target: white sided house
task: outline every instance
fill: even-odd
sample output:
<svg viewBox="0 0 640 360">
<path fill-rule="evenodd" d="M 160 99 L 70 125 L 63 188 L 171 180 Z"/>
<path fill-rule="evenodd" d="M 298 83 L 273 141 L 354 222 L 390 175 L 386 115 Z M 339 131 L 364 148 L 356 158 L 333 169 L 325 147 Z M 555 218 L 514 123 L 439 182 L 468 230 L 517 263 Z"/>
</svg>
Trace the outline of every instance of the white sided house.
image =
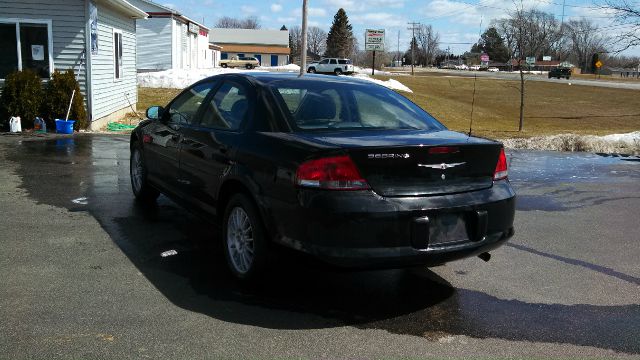
<svg viewBox="0 0 640 360">
<path fill-rule="evenodd" d="M 136 40 L 135 25 L 136 19 L 146 19 L 146 13 L 124 0 L 1 0 L 0 8 L 0 88 L 7 74 L 16 70 L 33 69 L 46 81 L 55 70 L 65 71 L 70 68 L 76 72 L 84 98 L 91 129 L 97 129 L 131 111 L 137 101 L 136 64 Z"/>
<path fill-rule="evenodd" d="M 137 68 L 139 72 L 154 71 L 173 69 L 202 69 L 215 67 L 219 60 L 219 52 L 209 48 L 209 28 L 186 17 L 175 10 L 155 3 L 149 0 L 127 0 L 135 6 L 146 12 L 148 16 L 147 21 L 140 21 L 136 23 L 137 43 Z"/>
<path fill-rule="evenodd" d="M 280 66 L 287 65 L 289 61 L 290 50 L 289 45 L 289 31 L 284 26 L 282 30 L 244 29 L 218 28 L 211 29 L 209 40 L 214 44 L 221 47 L 221 59 L 229 59 L 233 57 L 255 57 L 259 61 L 261 66 Z"/>
</svg>

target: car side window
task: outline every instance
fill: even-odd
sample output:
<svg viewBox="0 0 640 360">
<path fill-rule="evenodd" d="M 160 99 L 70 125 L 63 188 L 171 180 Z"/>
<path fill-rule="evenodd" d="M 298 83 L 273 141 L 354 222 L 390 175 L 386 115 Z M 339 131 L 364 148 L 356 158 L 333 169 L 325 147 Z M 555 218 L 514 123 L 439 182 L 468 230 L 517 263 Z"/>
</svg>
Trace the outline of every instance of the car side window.
<svg viewBox="0 0 640 360">
<path fill-rule="evenodd" d="M 241 125 L 246 118 L 249 112 L 248 89 L 243 85 L 231 81 L 227 81 L 221 86 L 207 104 L 202 116 L 201 125 L 205 127 L 230 130 L 235 130 L 239 129 Z"/>
<path fill-rule="evenodd" d="M 329 59 L 325 59 L 319 62 L 321 63 L 318 64 L 327 64 L 329 63 Z"/>
<path fill-rule="evenodd" d="M 337 64 L 337 63 L 336 59 L 331 59 L 330 62 L 330 64 Z"/>
<path fill-rule="evenodd" d="M 165 112 L 165 116 L 168 116 L 167 121 L 176 124 L 194 124 L 196 121 L 195 117 L 204 100 L 213 87 L 215 82 L 206 82 L 194 86 L 176 98 Z"/>
</svg>

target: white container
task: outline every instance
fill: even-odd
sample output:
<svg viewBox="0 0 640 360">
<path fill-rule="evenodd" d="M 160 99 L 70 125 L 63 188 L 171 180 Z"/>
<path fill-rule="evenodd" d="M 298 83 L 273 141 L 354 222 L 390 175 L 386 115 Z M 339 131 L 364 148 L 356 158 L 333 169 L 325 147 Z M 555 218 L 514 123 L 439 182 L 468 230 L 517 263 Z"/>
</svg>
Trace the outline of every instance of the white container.
<svg viewBox="0 0 640 360">
<path fill-rule="evenodd" d="M 21 121 L 20 117 L 11 117 L 9 121 L 10 127 L 10 132 L 14 133 L 23 131 L 22 130 L 21 127 Z"/>
</svg>

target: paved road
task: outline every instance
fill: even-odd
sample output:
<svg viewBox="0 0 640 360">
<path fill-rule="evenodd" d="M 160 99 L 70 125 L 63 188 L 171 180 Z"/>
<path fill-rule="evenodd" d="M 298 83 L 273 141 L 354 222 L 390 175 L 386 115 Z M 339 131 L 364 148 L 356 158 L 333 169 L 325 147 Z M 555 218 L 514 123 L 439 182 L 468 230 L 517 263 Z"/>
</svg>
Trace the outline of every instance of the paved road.
<svg viewBox="0 0 640 360">
<path fill-rule="evenodd" d="M 286 258 L 259 288 L 244 288 L 231 280 L 222 263 L 222 256 L 208 245 L 217 238 L 215 230 L 162 196 L 155 210 L 137 208 L 129 190 L 127 137 L 90 135 L 48 140 L 0 135 L 0 313 L 0 354 L 7 358 L 193 358 L 302 357 L 325 358 L 454 357 L 640 357 L 640 246 L 640 159 L 596 155 L 518 151 L 509 153 L 512 181 L 519 195 L 515 237 L 486 263 L 475 257 L 433 269 L 342 272 L 311 261 Z M 177 250 L 177 255 L 162 257 L 167 250 Z"/>
<path fill-rule="evenodd" d="M 640 90 L 640 81 L 612 81 L 570 78 L 570 80 L 562 79 L 549 79 L 547 75 L 527 74 L 525 75 L 526 81 L 539 81 L 557 83 L 576 85 L 591 86 L 623 89 Z M 467 77 L 472 77 L 477 76 L 481 78 L 488 78 L 520 81 L 520 77 L 519 73 L 501 72 L 471 71 L 439 69 L 437 70 L 424 70 L 421 72 L 431 72 L 438 73 L 444 76 Z M 407 73 L 407 71 L 402 71 L 402 73 Z"/>
</svg>

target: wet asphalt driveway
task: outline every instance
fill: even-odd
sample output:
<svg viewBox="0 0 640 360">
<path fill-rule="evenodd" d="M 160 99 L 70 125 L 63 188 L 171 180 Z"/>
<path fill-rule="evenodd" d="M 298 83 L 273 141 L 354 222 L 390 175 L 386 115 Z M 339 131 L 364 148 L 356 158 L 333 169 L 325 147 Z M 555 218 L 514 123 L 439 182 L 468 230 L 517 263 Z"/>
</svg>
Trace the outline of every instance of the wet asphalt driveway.
<svg viewBox="0 0 640 360">
<path fill-rule="evenodd" d="M 353 272 L 344 272 L 307 259 L 281 254 L 282 260 L 260 287 L 248 289 L 235 283 L 225 269 L 221 253 L 214 245 L 218 230 L 162 196 L 154 210 L 141 209 L 133 202 L 128 175 L 128 138 L 123 136 L 79 135 L 72 138 L 46 139 L 0 135 L 0 344 L 0 354 L 7 358 L 245 358 L 249 357 L 288 358 L 504 357 L 640 357 L 640 158 L 544 152 L 509 152 L 510 177 L 518 195 L 515 237 L 496 252 L 488 264 L 474 257 L 436 268 Z"/>
</svg>

